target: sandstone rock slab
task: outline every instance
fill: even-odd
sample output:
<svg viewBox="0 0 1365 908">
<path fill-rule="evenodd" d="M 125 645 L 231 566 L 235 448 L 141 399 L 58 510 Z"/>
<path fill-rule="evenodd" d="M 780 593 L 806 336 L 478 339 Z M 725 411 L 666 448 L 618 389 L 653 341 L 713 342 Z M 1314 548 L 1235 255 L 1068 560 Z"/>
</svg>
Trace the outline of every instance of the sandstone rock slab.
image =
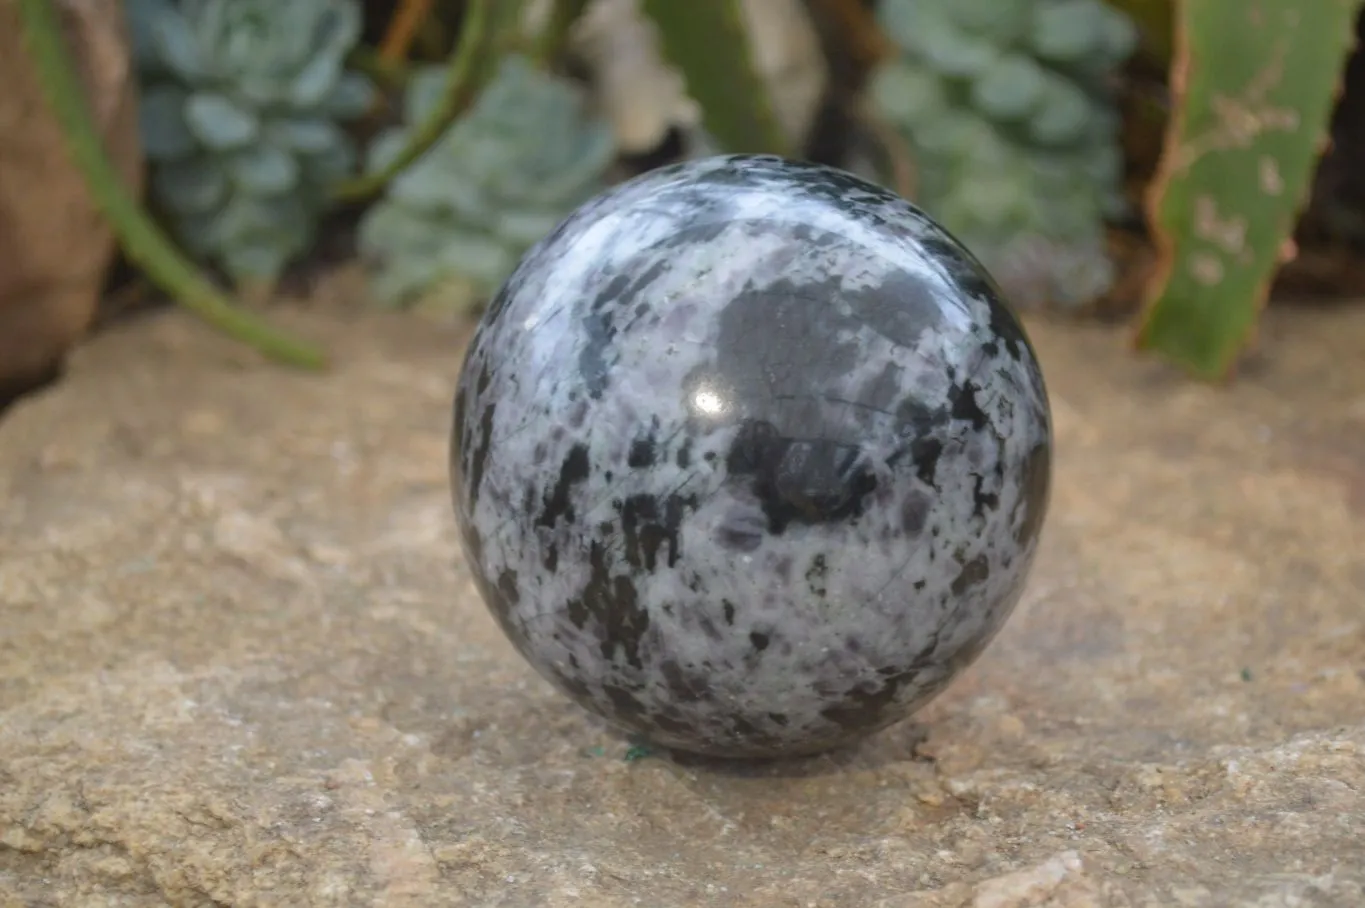
<svg viewBox="0 0 1365 908">
<path fill-rule="evenodd" d="M 1055 496 L 1038 564 L 1021 608 L 979 663 L 916 718 L 851 751 L 765 767 L 627 756 L 627 746 L 542 683 L 501 638 L 459 562 L 445 477 L 449 403 L 465 334 L 397 318 L 298 313 L 294 327 L 329 341 L 338 369 L 323 377 L 270 368 L 175 312 L 128 324 L 79 351 L 66 382 L 17 406 L 0 424 L 0 905 L 159 906 L 931 906 L 935 908 L 1151 908 L 1158 906 L 1359 906 L 1365 898 L 1365 370 L 1359 356 L 1365 312 L 1271 312 L 1264 354 L 1228 389 L 1194 385 L 1124 352 L 1122 337 L 1102 327 L 1032 326 L 1052 392 L 1059 441 Z"/>
</svg>

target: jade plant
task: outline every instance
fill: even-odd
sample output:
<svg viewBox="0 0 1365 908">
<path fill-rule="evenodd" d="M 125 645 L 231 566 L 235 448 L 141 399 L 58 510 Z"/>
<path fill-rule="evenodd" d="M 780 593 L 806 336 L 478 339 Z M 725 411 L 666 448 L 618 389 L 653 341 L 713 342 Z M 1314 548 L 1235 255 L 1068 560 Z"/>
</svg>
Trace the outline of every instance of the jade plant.
<svg viewBox="0 0 1365 908">
<path fill-rule="evenodd" d="M 456 308 L 485 299 L 504 280 L 527 249 L 544 236 L 574 208 L 604 187 L 607 170 L 615 159 L 614 137 L 608 124 L 587 112 L 584 98 L 572 83 L 538 69 L 523 56 L 506 56 L 474 104 L 436 144 L 387 185 L 384 196 L 365 214 L 360 231 L 361 254 L 373 271 L 372 290 L 382 303 L 399 306 L 430 298 L 439 287 L 463 286 Z M 439 102 L 446 76 L 439 67 L 415 71 L 405 96 L 404 123 L 421 124 Z M 379 171 L 409 143 L 410 124 L 380 135 L 372 145 L 367 168 Z"/>
<path fill-rule="evenodd" d="M 359 155 L 343 124 L 368 110 L 375 94 L 367 78 L 346 68 L 346 58 L 360 37 L 361 13 L 357 0 L 128 0 L 135 58 L 141 79 L 141 134 L 150 172 L 150 195 L 177 240 L 196 258 L 217 265 L 238 283 L 272 283 L 288 264 L 311 248 L 318 222 L 329 201 L 329 187 L 353 172 Z"/>
</svg>

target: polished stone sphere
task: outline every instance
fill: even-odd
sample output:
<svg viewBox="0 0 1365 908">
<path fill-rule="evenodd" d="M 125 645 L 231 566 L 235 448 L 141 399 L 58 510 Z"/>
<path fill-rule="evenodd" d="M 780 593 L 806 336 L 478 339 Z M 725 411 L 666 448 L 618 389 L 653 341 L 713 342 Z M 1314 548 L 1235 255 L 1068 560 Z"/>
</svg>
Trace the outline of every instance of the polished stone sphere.
<svg viewBox="0 0 1365 908">
<path fill-rule="evenodd" d="M 587 709 L 659 746 L 714 756 L 763 757 L 808 754 L 851 742 L 912 714 L 982 652 L 1018 602 L 1037 547 L 1049 497 L 1052 443 L 1049 404 L 1039 363 L 1021 325 L 979 263 L 927 215 L 892 193 L 837 169 L 762 156 L 719 156 L 658 169 L 613 188 L 580 208 L 527 254 L 487 309 L 468 350 L 456 397 L 451 457 L 455 509 L 469 566 L 490 612 L 537 672 Z"/>
</svg>

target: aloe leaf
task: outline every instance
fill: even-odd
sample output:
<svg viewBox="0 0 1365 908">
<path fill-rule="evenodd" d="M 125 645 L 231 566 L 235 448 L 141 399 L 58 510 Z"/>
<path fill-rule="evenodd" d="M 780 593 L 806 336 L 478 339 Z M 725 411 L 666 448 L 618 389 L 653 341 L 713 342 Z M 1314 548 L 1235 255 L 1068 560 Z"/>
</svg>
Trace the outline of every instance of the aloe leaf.
<svg viewBox="0 0 1365 908">
<path fill-rule="evenodd" d="M 1137 336 L 1138 347 L 1152 350 L 1201 378 L 1225 377 L 1250 339 L 1302 207 L 1327 130 L 1344 62 L 1351 43 L 1358 0 L 1258 0 L 1185 0 L 1178 5 L 1173 87 L 1177 107 L 1167 132 L 1159 173 L 1149 195 L 1149 216 L 1157 235 L 1159 257 Z"/>
<path fill-rule="evenodd" d="M 766 88 L 753 66 L 751 48 L 740 0 L 642 0 L 642 8 L 658 27 L 663 54 L 682 72 L 690 96 L 701 106 L 704 128 L 723 150 L 733 152 L 790 154 L 790 143 L 776 118 Z"/>
</svg>

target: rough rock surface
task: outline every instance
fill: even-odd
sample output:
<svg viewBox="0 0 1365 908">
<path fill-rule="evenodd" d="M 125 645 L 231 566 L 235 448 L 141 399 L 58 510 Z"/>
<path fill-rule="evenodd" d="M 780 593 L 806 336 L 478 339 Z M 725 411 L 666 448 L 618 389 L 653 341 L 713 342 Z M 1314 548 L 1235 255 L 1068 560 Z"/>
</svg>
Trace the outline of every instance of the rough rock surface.
<svg viewBox="0 0 1365 908">
<path fill-rule="evenodd" d="M 1271 313 L 1265 352 L 1226 390 L 1185 383 L 1160 366 L 1128 356 L 1114 331 L 1031 325 L 1051 386 L 1058 441 L 1053 506 L 1026 598 L 985 656 L 917 717 L 848 752 L 770 767 L 642 759 L 540 680 L 502 638 L 459 563 L 445 474 L 449 400 L 463 335 L 401 320 L 299 317 L 299 327 L 331 340 L 339 368 L 328 377 L 270 369 L 177 314 L 132 323 L 80 351 L 64 384 L 16 407 L 0 425 L 0 906 L 152 906 L 835 906 L 963 908 L 1274 908 L 1365 905 L 1365 565 L 1365 373 L 1359 363 L 1365 311 L 1352 311 Z"/>
<path fill-rule="evenodd" d="M 83 176 L 70 157 L 58 121 L 47 104 L 23 36 L 22 21 L 17 0 L 0 0 L 0 80 L 8 87 L 0 96 L 0 401 L 36 385 L 57 368 L 66 351 L 82 337 L 94 317 L 116 244 L 111 228 L 91 197 Z M 143 180 L 135 81 L 132 71 L 123 3 L 118 0 L 60 0 L 55 4 L 95 127 L 125 184 L 137 192 Z"/>
</svg>

